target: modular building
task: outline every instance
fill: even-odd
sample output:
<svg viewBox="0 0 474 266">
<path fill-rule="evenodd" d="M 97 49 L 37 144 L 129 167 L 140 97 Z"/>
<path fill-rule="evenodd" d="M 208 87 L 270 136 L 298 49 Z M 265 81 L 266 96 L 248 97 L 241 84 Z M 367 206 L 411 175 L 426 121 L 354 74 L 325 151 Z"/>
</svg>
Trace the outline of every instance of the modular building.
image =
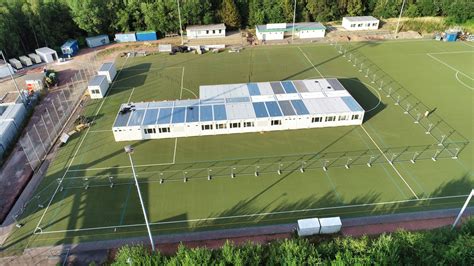
<svg viewBox="0 0 474 266">
<path fill-rule="evenodd" d="M 91 78 L 88 84 L 88 90 L 91 98 L 94 99 L 98 99 L 102 98 L 106 95 L 107 91 L 109 88 L 109 84 L 107 80 L 107 77 L 103 75 L 98 75 L 91 77 Z"/>
<path fill-rule="evenodd" d="M 357 125 L 363 124 L 364 110 L 337 79 L 312 79 L 306 80 L 284 81 L 200 86 L 200 99 L 152 102 L 132 103 L 122 104 L 113 125 L 113 133 L 116 141 L 170 138 L 194 136 L 228 134 L 311 128 Z"/>
<path fill-rule="evenodd" d="M 136 37 L 135 32 L 131 32 L 127 33 L 119 33 L 115 34 L 115 39 L 113 39 L 117 42 L 135 42 L 137 41 Z"/>
<path fill-rule="evenodd" d="M 320 230 L 320 234 L 330 234 L 339 232 L 341 230 L 342 224 L 340 217 L 330 217 L 328 218 L 320 218 L 319 221 L 321 227 Z"/>
<path fill-rule="evenodd" d="M 256 33 L 257 39 L 264 41 L 275 40 L 283 40 L 286 36 L 290 36 L 293 34 L 298 38 L 304 39 L 309 38 L 324 38 L 326 29 L 327 28 L 320 23 L 316 22 L 307 22 L 303 23 L 295 23 L 293 28 L 293 24 L 281 23 L 276 23 L 256 26 Z"/>
<path fill-rule="evenodd" d="M 108 35 L 97 35 L 99 36 L 88 37 L 86 38 L 86 42 L 88 47 L 93 48 L 105 45 L 110 43 L 110 41 Z"/>
<path fill-rule="evenodd" d="M 12 142 L 19 133 L 22 124 L 26 116 L 26 109 L 23 104 L 19 103 L 7 103 L 5 104 L 0 104 L 0 145 L 3 151 L 8 149 L 12 143 Z"/>
<path fill-rule="evenodd" d="M 9 62 L 11 65 L 12 66 L 16 69 L 19 70 L 17 69 L 22 69 L 23 67 L 21 63 L 18 59 L 12 58 L 13 59 L 9 59 Z"/>
<path fill-rule="evenodd" d="M 456 41 L 459 33 L 458 31 L 447 31 L 445 32 L 444 41 L 450 42 L 452 42 Z"/>
<path fill-rule="evenodd" d="M 68 56 L 72 56 L 76 55 L 79 51 L 79 45 L 77 40 L 69 39 L 61 46 L 61 51 L 63 55 Z"/>
<path fill-rule="evenodd" d="M 136 32 L 136 40 L 139 41 L 153 41 L 157 40 L 157 35 L 155 31 L 144 31 L 140 32 Z"/>
<path fill-rule="evenodd" d="M 14 74 L 14 70 L 10 64 L 9 63 L 5 63 L 3 60 L 0 60 L 0 78 L 6 77 L 10 75 L 10 74 Z"/>
<path fill-rule="evenodd" d="M 40 57 L 36 54 L 35 53 L 32 53 L 28 54 L 28 56 L 32 61 L 34 64 L 38 64 L 42 62 Z"/>
<path fill-rule="evenodd" d="M 189 39 L 210 38 L 221 38 L 226 36 L 226 28 L 225 24 L 221 23 L 221 24 L 199 25 L 186 26 L 186 30 L 187 38 Z"/>
<path fill-rule="evenodd" d="M 58 60 L 59 57 L 58 56 L 56 51 L 50 48 L 46 47 L 42 47 L 35 50 L 36 54 L 41 58 L 43 62 L 48 63 L 53 63 L 53 62 Z"/>
<path fill-rule="evenodd" d="M 33 65 L 33 64 L 30 58 L 26 56 L 20 56 L 19 59 L 22 64 L 27 67 Z"/>
<path fill-rule="evenodd" d="M 379 26 L 379 20 L 376 18 L 372 16 L 356 16 L 352 17 L 343 17 L 342 24 L 343 27 L 347 30 L 377 30 Z"/>
<path fill-rule="evenodd" d="M 102 75 L 106 76 L 108 83 L 112 83 L 112 82 L 115 77 L 117 72 L 116 69 L 115 64 L 111 62 L 109 62 L 101 65 L 100 69 L 98 71 L 98 75 Z"/>
<path fill-rule="evenodd" d="M 297 221 L 297 230 L 298 236 L 308 236 L 312 235 L 319 234 L 320 230 L 320 226 L 319 219 L 317 218 L 311 218 L 307 219 L 301 219 Z"/>
</svg>

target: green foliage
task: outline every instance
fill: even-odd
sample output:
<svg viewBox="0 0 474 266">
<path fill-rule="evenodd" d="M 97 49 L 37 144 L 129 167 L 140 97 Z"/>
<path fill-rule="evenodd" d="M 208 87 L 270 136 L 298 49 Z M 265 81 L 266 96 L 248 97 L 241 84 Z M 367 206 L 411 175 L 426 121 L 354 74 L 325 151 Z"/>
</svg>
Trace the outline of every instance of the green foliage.
<svg viewBox="0 0 474 266">
<path fill-rule="evenodd" d="M 224 0 L 221 5 L 219 12 L 219 16 L 221 20 L 225 25 L 231 29 L 236 29 L 240 28 L 241 24 L 241 18 L 234 0 Z"/>
<path fill-rule="evenodd" d="M 442 21 L 423 21 L 412 19 L 408 19 L 410 20 L 402 21 L 400 29 L 404 31 L 414 31 L 422 33 L 440 32 L 446 29 L 446 24 Z"/>
</svg>

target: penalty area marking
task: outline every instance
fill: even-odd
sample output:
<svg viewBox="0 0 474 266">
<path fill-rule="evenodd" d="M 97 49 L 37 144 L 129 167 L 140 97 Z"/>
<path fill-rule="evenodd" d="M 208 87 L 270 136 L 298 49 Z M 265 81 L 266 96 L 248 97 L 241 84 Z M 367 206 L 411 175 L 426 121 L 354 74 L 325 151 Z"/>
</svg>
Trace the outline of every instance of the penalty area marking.
<svg viewBox="0 0 474 266">
<path fill-rule="evenodd" d="M 447 196 L 427 198 L 422 198 L 382 202 L 372 203 L 367 203 L 347 205 L 342 205 L 330 207 L 311 208 L 307 209 L 293 210 L 284 211 L 268 212 L 250 214 L 229 216 L 218 217 L 200 218 L 184 220 L 169 221 L 163 222 L 151 222 L 150 225 L 157 225 L 174 224 L 194 222 L 212 221 L 221 220 L 240 218 L 244 218 L 264 216 L 308 212 L 317 211 L 332 210 L 350 208 L 365 207 L 385 205 L 389 205 L 413 202 L 448 199 L 451 198 L 460 198 L 469 196 L 467 195 L 456 195 L 454 196 Z M 65 230 L 60 230 L 46 231 L 42 230 L 33 233 L 37 235 L 59 233 L 76 232 L 89 231 L 109 229 L 121 228 L 140 227 L 146 224 L 139 224 L 134 224 L 111 226 L 92 227 L 86 228 L 81 228 Z"/>
<path fill-rule="evenodd" d="M 456 72 L 456 79 L 457 79 L 459 83 L 460 80 L 458 78 L 457 73 L 461 74 L 466 77 L 470 79 L 470 80 L 474 80 L 474 78 L 473 78 L 466 74 L 443 61 L 434 56 L 429 53 L 426 54 L 433 59 L 449 68 L 455 72 Z M 467 88 L 474 90 L 472 87 L 468 86 Z M 462 82 L 460 82 L 463 86 L 467 85 Z"/>
<path fill-rule="evenodd" d="M 470 89 L 473 90 L 474 90 L 474 87 L 469 86 L 469 85 L 464 83 L 459 77 L 458 74 L 461 72 L 457 71 L 459 72 L 456 72 L 455 76 L 458 82 Z"/>
</svg>

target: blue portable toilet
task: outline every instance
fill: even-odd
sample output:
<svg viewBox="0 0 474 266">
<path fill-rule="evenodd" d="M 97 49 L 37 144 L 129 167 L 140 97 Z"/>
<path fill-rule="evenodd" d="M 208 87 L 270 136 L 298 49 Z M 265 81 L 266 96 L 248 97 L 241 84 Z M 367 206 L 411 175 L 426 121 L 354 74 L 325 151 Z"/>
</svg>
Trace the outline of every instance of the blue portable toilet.
<svg viewBox="0 0 474 266">
<path fill-rule="evenodd" d="M 444 40 L 448 42 L 452 42 L 456 41 L 458 34 L 458 32 L 453 31 L 449 31 L 448 33 L 448 30 L 445 34 L 445 36 Z"/>
<path fill-rule="evenodd" d="M 77 54 L 79 50 L 79 48 L 78 41 L 76 40 L 70 39 L 66 41 L 61 47 L 62 54 L 66 56 L 73 56 Z"/>
<path fill-rule="evenodd" d="M 141 32 L 137 32 L 136 35 L 136 40 L 139 41 L 152 41 L 157 40 L 157 36 L 155 31 L 143 31 Z"/>
</svg>

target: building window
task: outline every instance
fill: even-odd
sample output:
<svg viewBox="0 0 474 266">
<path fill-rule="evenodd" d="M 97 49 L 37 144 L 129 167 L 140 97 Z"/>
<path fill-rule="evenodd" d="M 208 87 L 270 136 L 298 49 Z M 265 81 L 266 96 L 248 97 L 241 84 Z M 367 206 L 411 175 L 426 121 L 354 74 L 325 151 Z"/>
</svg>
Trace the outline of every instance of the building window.
<svg viewBox="0 0 474 266">
<path fill-rule="evenodd" d="M 92 94 L 100 94 L 100 91 L 98 89 L 95 89 L 91 90 Z"/>
<path fill-rule="evenodd" d="M 360 116 L 358 115 L 360 114 L 355 114 L 353 115 L 352 116 L 352 120 L 358 120 Z"/>
<path fill-rule="evenodd" d="M 202 125 L 202 130 L 212 130 L 213 129 L 213 125 Z"/>
<path fill-rule="evenodd" d="M 227 127 L 227 125 L 225 124 L 216 124 L 216 129 L 226 129 Z"/>
<path fill-rule="evenodd" d="M 222 32 L 221 28 L 220 30 L 219 28 L 219 34 L 223 33 Z"/>
<path fill-rule="evenodd" d="M 156 133 L 156 129 L 154 128 L 146 128 L 148 129 L 144 129 L 144 133 L 147 134 L 149 134 Z"/>
<path fill-rule="evenodd" d="M 348 120 L 348 116 L 346 115 L 340 115 L 338 119 L 339 121 L 343 121 Z"/>
<path fill-rule="evenodd" d="M 212 33 L 215 34 L 215 30 L 212 30 Z"/>
<path fill-rule="evenodd" d="M 168 127 L 164 127 L 166 128 L 159 128 L 159 133 L 169 133 L 170 132 L 170 128 Z"/>
<path fill-rule="evenodd" d="M 254 127 L 254 122 L 244 122 L 244 127 Z"/>
<path fill-rule="evenodd" d="M 371 25 L 376 26 L 377 26 L 377 23 L 374 23 Z"/>
<path fill-rule="evenodd" d="M 271 124 L 272 126 L 281 125 L 282 124 L 281 120 L 271 120 Z"/>
<path fill-rule="evenodd" d="M 239 123 L 231 123 L 230 126 L 230 128 L 240 128 L 241 126 L 241 124 Z"/>
<path fill-rule="evenodd" d="M 336 117 L 334 116 L 328 116 L 325 118 L 325 122 L 329 122 L 337 120 L 336 119 Z"/>
<path fill-rule="evenodd" d="M 322 122 L 322 117 L 313 117 L 311 121 L 313 123 Z"/>
<path fill-rule="evenodd" d="M 351 24 L 350 27 L 352 27 L 352 28 L 356 26 L 356 24 Z"/>
<path fill-rule="evenodd" d="M 361 22 L 359 25 L 358 23 L 358 27 L 362 27 L 363 25 Z"/>
</svg>

